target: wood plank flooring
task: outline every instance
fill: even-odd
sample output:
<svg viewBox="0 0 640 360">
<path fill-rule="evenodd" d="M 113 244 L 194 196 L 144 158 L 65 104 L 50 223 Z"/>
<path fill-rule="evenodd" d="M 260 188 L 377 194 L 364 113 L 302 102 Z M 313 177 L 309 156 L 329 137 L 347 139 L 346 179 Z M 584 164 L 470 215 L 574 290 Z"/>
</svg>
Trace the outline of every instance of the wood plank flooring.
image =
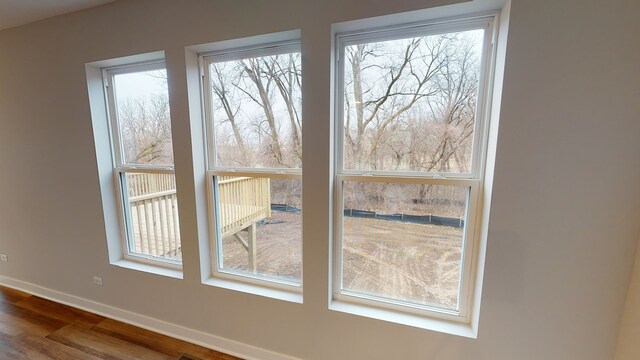
<svg viewBox="0 0 640 360">
<path fill-rule="evenodd" d="M 31 360 L 131 360 L 138 359 L 151 360 L 186 359 L 219 360 L 238 360 L 238 358 L 196 345 L 68 306 L 60 304 L 9 288 L 0 286 L 0 359 Z"/>
</svg>

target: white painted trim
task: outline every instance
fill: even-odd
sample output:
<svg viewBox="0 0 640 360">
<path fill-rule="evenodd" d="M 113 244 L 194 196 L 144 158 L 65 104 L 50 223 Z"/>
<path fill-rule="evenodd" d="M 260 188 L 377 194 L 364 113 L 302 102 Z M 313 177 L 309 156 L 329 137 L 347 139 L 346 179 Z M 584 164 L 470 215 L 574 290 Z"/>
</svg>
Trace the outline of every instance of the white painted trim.
<svg viewBox="0 0 640 360">
<path fill-rule="evenodd" d="M 302 179 L 301 169 L 283 169 L 282 171 L 278 170 L 268 169 L 244 169 L 236 171 L 224 170 L 215 169 L 207 171 L 207 177 L 216 176 L 239 177 L 265 178 L 280 179 Z"/>
<path fill-rule="evenodd" d="M 196 53 L 201 55 L 213 52 L 225 52 L 233 49 L 253 47 L 271 43 L 286 42 L 294 40 L 299 40 L 301 36 L 301 32 L 298 28 L 294 30 L 291 30 L 273 33 L 259 35 L 242 38 L 231 39 L 209 43 L 189 46 L 185 49 L 191 52 Z"/>
<path fill-rule="evenodd" d="M 500 27 L 500 10 L 493 9 L 474 12 L 470 9 L 457 11 L 450 7 L 439 19 L 431 9 L 402 14 L 411 16 L 388 15 L 373 19 L 350 21 L 332 25 L 333 39 L 333 81 L 334 95 L 332 99 L 334 132 L 333 183 L 333 225 L 331 283 L 329 309 L 472 338 L 477 338 L 477 327 L 487 233 L 484 224 L 489 215 L 490 199 L 483 197 L 483 191 L 491 192 L 492 183 L 486 184 L 486 180 L 492 180 L 492 174 L 487 174 L 485 169 L 496 159 L 487 160 L 487 156 L 496 154 L 486 148 L 494 146 L 495 134 L 490 138 L 489 129 L 496 130 L 490 122 L 498 119 L 490 108 L 494 101 L 491 95 L 500 97 L 500 92 L 494 92 L 495 67 L 497 62 L 495 40 L 504 28 Z M 483 29 L 484 33 L 478 89 L 478 103 L 476 111 L 472 156 L 472 168 L 469 173 L 457 174 L 422 174 L 418 172 L 360 171 L 353 169 L 344 169 L 344 140 L 343 107 L 335 105 L 344 103 L 344 87 L 345 47 L 349 45 L 400 38 L 410 36 L 427 36 L 452 31 L 464 31 L 471 29 Z M 342 288 L 342 268 L 343 184 L 344 180 L 374 182 L 407 183 L 425 183 L 449 186 L 468 186 L 469 190 L 466 207 L 457 313 L 427 308 L 420 309 L 393 301 L 383 301 L 367 296 L 355 296 Z M 497 0 L 496 4 L 503 4 L 502 0 Z"/>
<path fill-rule="evenodd" d="M 403 311 L 394 311 L 393 309 L 363 305 L 347 301 L 333 300 L 329 306 L 331 310 L 395 323 L 449 334 L 473 339 L 477 339 L 477 329 L 471 324 L 467 324 L 434 317 L 417 316 Z"/>
<path fill-rule="evenodd" d="M 493 72 L 490 76 L 491 84 L 489 91 L 491 95 L 491 102 L 487 107 L 490 112 L 490 117 L 488 121 L 486 158 L 483 187 L 480 194 L 481 197 L 478 202 L 478 210 L 481 214 L 481 220 L 476 225 L 476 235 L 480 240 L 473 254 L 476 272 L 473 285 L 473 290 L 471 302 L 473 306 L 471 313 L 471 325 L 475 333 L 478 333 L 479 322 L 487 247 L 494 174 L 496 160 L 498 132 L 500 117 L 507 43 L 509 25 L 510 19 L 511 1 L 507 0 L 496 19 L 495 28 L 494 46 L 492 50 L 495 61 Z"/>
<path fill-rule="evenodd" d="M 146 263 L 140 259 L 130 260 L 125 258 L 121 260 L 110 263 L 112 265 L 127 269 L 138 271 L 169 277 L 177 279 L 183 279 L 183 273 L 181 267 L 165 267 L 157 266 L 156 262 Z"/>
<path fill-rule="evenodd" d="M 200 83 L 201 113 L 199 117 L 203 122 L 202 126 L 203 136 L 206 169 L 203 173 L 206 182 L 207 214 L 209 233 L 207 234 L 209 251 L 205 253 L 201 252 L 201 260 L 205 259 L 211 268 L 209 272 L 201 271 L 203 284 L 288 301 L 302 303 L 302 283 L 298 284 L 264 275 L 256 275 L 224 269 L 222 261 L 222 238 L 218 221 L 219 205 L 217 176 L 236 176 L 259 177 L 278 179 L 295 179 L 302 180 L 302 168 L 270 168 L 217 166 L 216 161 L 217 157 L 216 136 L 214 127 L 211 90 L 207 90 L 212 81 L 210 77 L 210 65 L 221 62 L 235 61 L 252 57 L 259 57 L 301 52 L 300 30 L 286 31 L 187 47 L 187 61 L 189 61 L 189 55 L 198 57 L 197 63 L 191 58 L 191 66 L 198 66 Z"/>
<path fill-rule="evenodd" d="M 161 60 L 165 58 L 165 53 L 163 50 L 141 54 L 138 54 L 116 58 L 91 62 L 86 65 L 88 66 L 98 68 L 110 68 L 119 67 L 128 64 L 150 62 Z"/>
<path fill-rule="evenodd" d="M 163 165 L 127 164 L 124 158 L 117 109 L 113 76 L 151 70 L 166 69 L 163 50 L 150 53 L 94 62 L 85 64 L 86 76 L 97 162 L 105 230 L 110 264 L 141 271 L 182 279 L 182 261 L 168 261 L 164 259 L 132 253 L 129 248 L 130 228 L 129 210 L 126 201 L 127 194 L 123 189 L 122 174 L 129 172 L 175 174 L 174 165 Z M 139 262 L 140 266 L 130 265 L 134 262 Z"/>
<path fill-rule="evenodd" d="M 56 302 L 103 316 L 178 339 L 231 355 L 250 360 L 297 360 L 297 358 L 257 347 L 175 324 L 97 302 L 30 283 L 0 275 L 0 284 L 18 290 Z"/>
<path fill-rule="evenodd" d="M 457 3 L 443 6 L 429 7 L 423 9 L 384 15 L 362 19 L 350 20 L 333 24 L 332 27 L 334 33 L 341 33 L 357 31 L 369 28 L 375 28 L 391 26 L 395 26 L 399 24 L 408 24 L 420 22 L 446 22 L 457 19 L 462 15 L 476 14 L 480 16 L 484 14 L 499 12 L 511 0 L 494 0 L 472 1 L 468 0 Z"/>
<path fill-rule="evenodd" d="M 303 300 L 302 289 L 301 285 L 280 285 L 272 281 L 261 281 L 257 280 L 252 282 L 250 277 L 244 277 L 240 275 L 228 274 L 218 272 L 215 277 L 212 277 L 202 282 L 203 284 L 240 292 L 256 295 L 289 302 L 302 304 Z"/>
<path fill-rule="evenodd" d="M 224 62 L 235 61 L 256 57 L 280 55 L 301 52 L 301 44 L 299 39 L 295 39 L 269 43 L 262 43 L 254 46 L 242 47 L 238 47 L 205 53 L 200 54 L 203 59 L 206 70 L 212 64 Z"/>
</svg>

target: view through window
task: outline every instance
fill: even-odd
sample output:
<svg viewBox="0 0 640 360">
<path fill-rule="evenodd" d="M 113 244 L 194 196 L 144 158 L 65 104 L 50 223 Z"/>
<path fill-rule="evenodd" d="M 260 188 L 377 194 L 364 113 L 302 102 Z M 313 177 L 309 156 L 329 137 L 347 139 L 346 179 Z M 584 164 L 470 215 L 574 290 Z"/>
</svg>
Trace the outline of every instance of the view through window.
<svg viewBox="0 0 640 360">
<path fill-rule="evenodd" d="M 208 102 L 209 174 L 213 187 L 217 255 L 216 268 L 219 273 L 238 275 L 255 280 L 266 280 L 273 284 L 298 287 L 302 281 L 302 194 L 301 168 L 302 164 L 301 107 L 301 59 L 298 43 L 287 43 L 203 57 L 207 65 L 205 87 Z"/>
<path fill-rule="evenodd" d="M 338 35 L 339 51 L 339 129 L 336 187 L 338 193 L 335 282 L 334 295 L 341 299 L 435 310 L 457 315 L 463 311 L 462 293 L 469 281 L 468 267 L 473 241 L 474 207 L 478 198 L 481 158 L 484 142 L 480 105 L 487 25 L 466 24 L 440 29 L 425 26 L 366 33 Z"/>
<path fill-rule="evenodd" d="M 167 74 L 162 62 L 106 70 L 108 81 L 107 87 L 110 106 L 110 116 L 115 166 L 114 170 L 122 200 L 122 217 L 126 242 L 126 255 L 130 258 L 137 259 L 156 260 L 178 264 L 181 260 L 181 248 L 175 178 L 173 167 L 173 154 L 167 80 Z"/>
</svg>

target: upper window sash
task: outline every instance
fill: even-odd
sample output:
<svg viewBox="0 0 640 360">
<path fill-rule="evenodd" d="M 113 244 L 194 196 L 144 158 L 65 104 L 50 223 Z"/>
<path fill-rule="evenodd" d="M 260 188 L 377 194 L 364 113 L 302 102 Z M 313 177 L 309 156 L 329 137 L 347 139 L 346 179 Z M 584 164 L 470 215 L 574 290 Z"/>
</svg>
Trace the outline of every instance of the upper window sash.
<svg viewBox="0 0 640 360">
<path fill-rule="evenodd" d="M 270 168 L 224 168 L 220 169 L 207 170 L 213 176 L 238 176 L 259 177 L 282 178 L 299 178 L 302 174 L 302 170 L 299 168 L 288 169 Z"/>
<path fill-rule="evenodd" d="M 115 168 L 121 169 L 125 169 L 129 171 L 135 171 L 142 172 L 149 171 L 153 172 L 164 171 L 173 173 L 175 170 L 175 165 L 165 165 L 143 164 L 121 164 Z"/>
<path fill-rule="evenodd" d="M 105 78 L 111 86 L 112 78 L 114 75 L 118 75 L 136 73 L 140 72 L 158 70 L 162 70 L 166 69 L 166 64 L 163 58 L 162 59 L 154 60 L 142 62 L 138 62 L 133 64 L 128 64 L 110 67 L 103 69 L 103 73 L 105 74 Z"/>
<path fill-rule="evenodd" d="M 282 168 L 266 167 L 238 166 L 225 166 L 216 163 L 217 149 L 215 128 L 213 116 L 213 101 L 211 87 L 212 82 L 210 69 L 213 64 L 263 57 L 288 54 L 301 53 L 301 49 L 300 40 L 287 40 L 285 41 L 275 42 L 243 47 L 218 50 L 201 54 L 200 59 L 200 71 L 203 82 L 202 86 L 203 90 L 203 99 L 205 118 L 205 132 L 207 149 L 206 156 L 207 169 L 221 175 L 233 176 L 237 173 L 254 174 L 258 175 L 263 174 L 301 174 L 302 170 L 301 167 Z"/>
<path fill-rule="evenodd" d="M 488 140 L 488 106 L 486 98 L 489 90 L 487 85 L 491 69 L 490 65 L 493 52 L 495 16 L 480 16 L 475 18 L 456 20 L 448 20 L 433 22 L 420 22 L 395 26 L 345 32 L 336 34 L 335 50 L 336 54 L 336 95 L 335 117 L 337 121 L 335 130 L 336 136 L 336 155 L 335 168 L 336 174 L 391 177 L 418 177 L 434 179 L 468 179 L 479 180 L 483 177 L 486 154 L 486 144 Z M 471 165 L 468 172 L 414 171 L 404 171 L 345 169 L 345 138 L 344 127 L 345 115 L 344 111 L 345 97 L 345 68 L 347 64 L 345 53 L 348 46 L 418 37 L 425 37 L 473 30 L 483 30 L 482 51 L 480 55 L 479 75 L 477 89 L 478 93 L 474 119 L 473 141 L 471 155 Z"/>
<path fill-rule="evenodd" d="M 381 175 L 357 174 L 336 174 L 337 178 L 341 181 L 372 182 L 388 182 L 393 183 L 416 184 L 442 185 L 459 186 L 465 186 L 469 187 L 478 185 L 479 181 L 474 179 L 460 178 L 433 177 L 423 176 L 399 176 L 396 174 L 379 176 Z"/>
<path fill-rule="evenodd" d="M 160 59 L 131 64 L 116 66 L 103 69 L 103 81 L 105 89 L 105 95 L 107 107 L 107 115 L 109 122 L 109 126 L 112 149 L 112 159 L 114 168 L 141 170 L 148 169 L 152 170 L 155 169 L 174 170 L 174 164 L 144 164 L 128 163 L 124 155 L 124 142 L 123 144 L 121 121 L 118 115 L 118 111 L 117 90 L 115 84 L 115 77 L 119 75 L 133 74 L 142 72 L 153 71 L 166 70 L 166 65 L 164 59 Z"/>
<path fill-rule="evenodd" d="M 120 166 L 113 169 L 118 172 L 124 172 L 122 173 L 130 172 L 139 173 L 162 174 L 174 174 L 175 172 L 174 167 L 166 167 L 158 166 L 154 167 L 148 166 Z"/>
<path fill-rule="evenodd" d="M 340 169 L 339 169 L 336 175 L 345 176 L 358 176 L 363 177 L 386 178 L 392 179 L 399 178 L 405 178 L 430 179 L 436 181 L 445 181 L 468 180 L 476 181 L 480 179 L 472 173 L 457 173 L 437 172 L 415 171 L 394 171 L 372 170 Z"/>
<path fill-rule="evenodd" d="M 201 53 L 202 62 L 205 66 L 201 69 L 202 73 L 206 75 L 206 66 L 215 63 L 224 62 L 266 56 L 280 55 L 292 53 L 297 53 L 301 52 L 301 44 L 299 40 L 287 40 L 289 41 L 275 42 L 245 47 L 233 48 Z"/>
<path fill-rule="evenodd" d="M 360 30 L 343 32 L 336 34 L 336 40 L 337 50 L 339 50 L 341 45 L 345 46 L 361 44 L 372 42 L 388 41 L 416 37 L 421 37 L 430 36 L 481 29 L 489 30 L 493 28 L 495 18 L 492 14 L 488 16 L 480 16 L 476 18 L 468 18 L 456 20 L 448 20 L 419 22 Z"/>
</svg>

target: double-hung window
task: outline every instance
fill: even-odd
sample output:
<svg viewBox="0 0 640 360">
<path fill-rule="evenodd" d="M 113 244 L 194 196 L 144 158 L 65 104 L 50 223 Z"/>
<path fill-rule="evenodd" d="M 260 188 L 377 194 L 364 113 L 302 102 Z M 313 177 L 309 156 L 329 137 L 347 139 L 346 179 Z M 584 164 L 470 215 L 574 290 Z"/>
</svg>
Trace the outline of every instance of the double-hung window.
<svg viewBox="0 0 640 360">
<path fill-rule="evenodd" d="M 464 322 L 468 322 L 478 239 L 476 234 L 487 144 L 487 81 L 492 55 L 493 17 L 436 23 L 422 23 L 336 34 L 336 134 L 333 299 L 349 303 Z"/>
<path fill-rule="evenodd" d="M 201 56 L 206 119 L 208 167 L 207 176 L 214 276 L 292 291 L 300 290 L 302 281 L 302 225 L 301 172 L 302 163 L 301 110 L 301 58 L 299 41 L 266 44 L 205 54 Z"/>
<path fill-rule="evenodd" d="M 113 165 L 113 174 L 117 197 L 121 227 L 122 246 L 125 259 L 146 262 L 177 268 L 181 262 L 181 248 L 171 130 L 166 66 L 161 60 L 103 69 L 103 73 L 108 107 L 108 116 L 110 128 Z"/>
</svg>

